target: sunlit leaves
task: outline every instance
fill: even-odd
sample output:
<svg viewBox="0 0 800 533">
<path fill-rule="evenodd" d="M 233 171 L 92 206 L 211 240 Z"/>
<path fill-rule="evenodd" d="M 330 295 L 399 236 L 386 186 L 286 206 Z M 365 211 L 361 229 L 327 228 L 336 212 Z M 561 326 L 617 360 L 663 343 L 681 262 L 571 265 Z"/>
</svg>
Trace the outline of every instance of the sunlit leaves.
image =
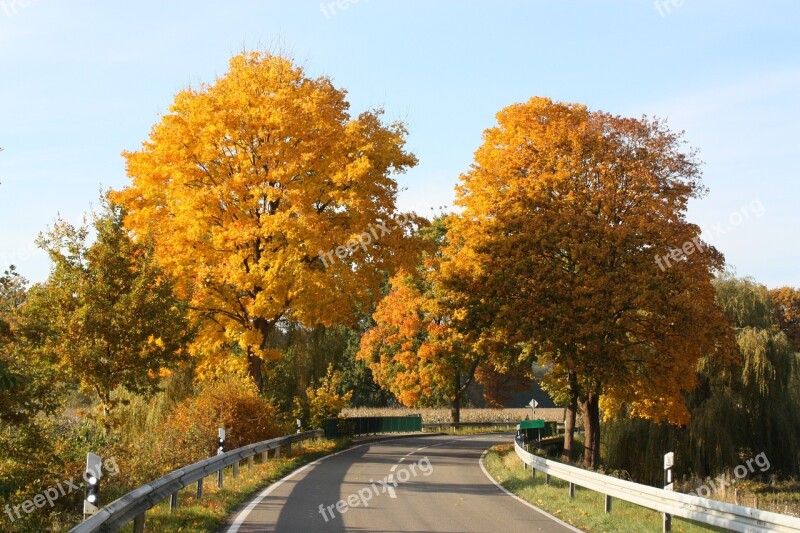
<svg viewBox="0 0 800 533">
<path fill-rule="evenodd" d="M 457 203 L 464 209 L 448 236 L 452 247 L 442 268 L 469 323 L 497 328 L 509 342 L 529 343 L 540 362 L 552 368 L 551 389 L 569 387 L 569 372 L 579 376 L 571 388 L 584 399 L 591 392 L 602 394 L 607 415 L 620 411 L 661 420 L 684 422 L 689 418 L 681 395 L 696 385 L 693 371 L 698 358 L 714 351 L 722 323 L 710 282 L 714 271 L 722 267 L 722 255 L 699 239 L 699 228 L 684 219 L 688 200 L 703 194 L 698 164 L 692 153 L 683 150 L 681 138 L 658 120 L 622 118 L 590 110 L 581 105 L 556 103 L 541 97 L 505 108 L 497 115 L 498 125 L 486 131 L 472 169 L 461 177 Z M 662 269 L 655 259 L 693 242 L 694 254 L 681 251 Z"/>
<path fill-rule="evenodd" d="M 382 281 L 383 272 L 408 262 L 410 254 L 409 238 L 418 221 L 413 215 L 396 224 L 397 185 L 392 176 L 416 164 L 416 158 L 403 150 L 406 132 L 402 123 L 384 125 L 377 110 L 350 117 L 344 90 L 336 89 L 327 77 L 312 79 L 284 57 L 248 52 L 232 58 L 229 71 L 212 84 L 182 91 L 138 152 L 125 153 L 132 185 L 114 196 L 130 210 L 126 223 L 140 239 L 152 233 L 158 262 L 178 280 L 178 287 L 204 324 L 195 351 L 212 354 L 234 343 L 248 355 L 250 372 L 261 387 L 260 361 L 277 355 L 269 346 L 270 333 L 280 320 L 292 320 L 308 325 L 352 322 L 354 308 L 367 305 Z M 386 224 L 391 230 L 369 244 L 326 262 L 323 257 L 368 229 L 370 224 Z"/>
</svg>

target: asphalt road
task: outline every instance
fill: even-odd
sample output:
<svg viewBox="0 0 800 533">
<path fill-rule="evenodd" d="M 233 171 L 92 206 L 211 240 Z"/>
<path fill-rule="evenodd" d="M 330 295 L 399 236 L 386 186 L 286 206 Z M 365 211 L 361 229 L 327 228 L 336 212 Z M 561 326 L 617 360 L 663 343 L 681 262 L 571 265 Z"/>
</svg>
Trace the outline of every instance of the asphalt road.
<svg viewBox="0 0 800 533">
<path fill-rule="evenodd" d="M 343 531 L 379 532 L 535 532 L 562 533 L 578 531 L 508 494 L 490 480 L 479 462 L 484 450 L 497 443 L 510 440 L 510 435 L 489 435 L 412 437 L 362 444 L 310 464 L 260 492 L 238 512 L 222 530 L 227 533 Z"/>
</svg>

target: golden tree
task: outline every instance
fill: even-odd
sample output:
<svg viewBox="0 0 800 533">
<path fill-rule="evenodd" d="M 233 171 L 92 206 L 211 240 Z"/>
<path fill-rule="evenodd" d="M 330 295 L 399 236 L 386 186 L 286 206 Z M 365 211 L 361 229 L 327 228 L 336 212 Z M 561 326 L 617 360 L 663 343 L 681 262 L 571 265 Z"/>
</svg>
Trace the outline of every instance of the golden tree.
<svg viewBox="0 0 800 533">
<path fill-rule="evenodd" d="M 689 417 L 681 394 L 696 387 L 695 368 L 699 357 L 712 353 L 724 322 L 713 298 L 712 273 L 723 266 L 723 256 L 699 238 L 699 228 L 685 220 L 686 203 L 704 192 L 694 154 L 683 152 L 681 138 L 657 120 L 623 118 L 588 110 L 585 106 L 552 102 L 544 98 L 537 98 L 504 109 L 497 115 L 498 125 L 486 131 L 471 170 L 462 176 L 456 199 L 464 212 L 453 222 L 442 270 L 469 327 L 492 327 L 510 342 L 526 343 L 542 364 L 553 368 L 546 381 L 551 391 L 566 392 L 572 428 L 578 402 L 585 415 L 587 465 L 596 466 L 599 460 L 600 396 L 607 416 L 619 412 L 682 424 Z M 572 439 L 568 437 L 565 448 L 569 455 Z"/>
<path fill-rule="evenodd" d="M 328 78 L 311 78 L 285 58 L 263 53 L 245 53 L 232 58 L 229 71 L 212 84 L 180 92 L 139 151 L 125 154 L 131 185 L 113 196 L 128 209 L 126 224 L 139 236 L 153 234 L 158 261 L 178 281 L 178 287 L 203 325 L 195 350 L 209 355 L 236 344 L 247 355 L 249 373 L 262 390 L 261 361 L 277 355 L 270 347 L 270 336 L 279 321 L 293 320 L 307 325 L 351 322 L 353 307 L 367 303 L 385 275 L 411 257 L 410 239 L 418 218 L 396 212 L 397 185 L 392 175 L 416 164 L 416 158 L 403 150 L 406 132 L 402 123 L 382 124 L 379 110 L 350 117 L 344 90 L 336 89 Z"/>
<path fill-rule="evenodd" d="M 375 326 L 364 333 L 357 357 L 365 361 L 372 371 L 375 381 L 384 389 L 395 395 L 402 404 L 411 407 L 431 406 L 445 403 L 451 406 L 451 422 L 460 422 L 460 410 L 468 389 L 476 380 L 482 384 L 485 398 L 493 405 L 505 398 L 501 388 L 511 389 L 508 359 L 499 356 L 505 352 L 494 352 L 483 331 L 460 327 L 459 311 L 451 305 L 451 297 L 438 275 L 442 249 L 446 244 L 447 217 L 442 216 L 433 220 L 432 224 L 419 232 L 423 246 L 421 260 L 413 272 L 401 271 L 390 280 L 390 292 L 378 305 L 374 314 Z"/>
<path fill-rule="evenodd" d="M 391 291 L 378 305 L 373 317 L 377 324 L 363 335 L 358 356 L 369 364 L 376 383 L 396 396 L 402 404 L 410 407 L 431 406 L 446 401 L 451 407 L 451 418 L 454 423 L 460 422 L 460 409 L 465 391 L 474 380 L 476 369 L 486 359 L 473 349 L 451 324 L 450 315 L 435 294 L 432 286 L 428 281 L 401 271 L 391 279 Z"/>
</svg>

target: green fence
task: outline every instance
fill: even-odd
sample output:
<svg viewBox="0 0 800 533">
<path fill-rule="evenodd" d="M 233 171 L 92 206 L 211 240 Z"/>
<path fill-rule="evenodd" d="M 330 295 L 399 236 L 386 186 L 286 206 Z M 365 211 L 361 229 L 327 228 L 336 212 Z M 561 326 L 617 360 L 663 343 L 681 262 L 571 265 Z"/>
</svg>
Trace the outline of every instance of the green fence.
<svg viewBox="0 0 800 533">
<path fill-rule="evenodd" d="M 518 430 L 518 435 L 523 438 L 524 443 L 531 442 L 558 435 L 557 422 L 547 422 L 538 419 L 536 420 L 527 420 L 520 422 Z"/>
<path fill-rule="evenodd" d="M 350 436 L 367 434 L 422 431 L 422 415 L 405 416 L 362 417 L 340 418 L 330 418 L 325 421 L 324 430 L 326 438 L 334 438 L 342 436 Z"/>
</svg>

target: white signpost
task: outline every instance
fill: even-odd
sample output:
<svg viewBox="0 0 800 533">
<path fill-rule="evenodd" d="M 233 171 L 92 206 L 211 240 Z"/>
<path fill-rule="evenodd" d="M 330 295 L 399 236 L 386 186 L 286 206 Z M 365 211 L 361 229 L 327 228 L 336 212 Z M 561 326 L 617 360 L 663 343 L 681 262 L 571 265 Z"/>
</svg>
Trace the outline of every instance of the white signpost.
<svg viewBox="0 0 800 533">
<path fill-rule="evenodd" d="M 674 452 L 670 452 L 664 455 L 664 490 L 673 491 L 674 489 L 673 471 L 674 461 Z M 667 513 L 663 513 L 663 527 L 662 529 L 663 533 L 671 533 L 671 515 Z"/>
<path fill-rule="evenodd" d="M 84 516 L 89 516 L 95 514 L 99 509 L 99 483 L 102 476 L 102 457 L 90 452 L 87 456 L 86 470 L 84 474 L 84 480 L 86 488 L 84 502 Z"/>
<path fill-rule="evenodd" d="M 225 429 L 221 428 L 219 428 L 218 433 L 218 455 L 220 455 L 224 453 L 224 443 L 226 435 L 226 433 Z"/>
</svg>

